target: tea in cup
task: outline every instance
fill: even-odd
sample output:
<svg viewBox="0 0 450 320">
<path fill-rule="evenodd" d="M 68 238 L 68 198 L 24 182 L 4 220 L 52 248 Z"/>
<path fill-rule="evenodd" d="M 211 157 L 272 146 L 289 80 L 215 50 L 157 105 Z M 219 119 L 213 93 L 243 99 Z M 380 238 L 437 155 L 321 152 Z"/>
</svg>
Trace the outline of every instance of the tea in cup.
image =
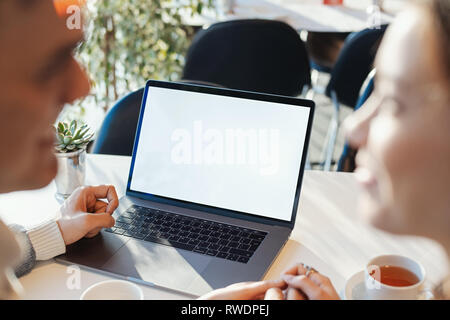
<svg viewBox="0 0 450 320">
<path fill-rule="evenodd" d="M 423 292 L 423 287 L 425 280 L 425 270 L 420 263 L 409 258 L 397 255 L 381 255 L 370 260 L 365 269 L 365 286 L 368 299 L 379 300 L 416 300 Z"/>
</svg>

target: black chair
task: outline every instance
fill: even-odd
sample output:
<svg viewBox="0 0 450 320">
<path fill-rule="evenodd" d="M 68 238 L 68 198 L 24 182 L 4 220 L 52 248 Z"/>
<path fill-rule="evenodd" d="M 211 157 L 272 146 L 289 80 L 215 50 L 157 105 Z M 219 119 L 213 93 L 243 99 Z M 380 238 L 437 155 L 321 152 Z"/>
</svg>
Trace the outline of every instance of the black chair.
<svg viewBox="0 0 450 320">
<path fill-rule="evenodd" d="M 310 65 L 305 45 L 296 31 L 288 25 L 282 22 L 269 20 L 235 20 L 213 24 L 207 29 L 200 31 L 195 37 L 187 54 L 184 70 L 183 79 L 188 80 L 205 81 L 219 84 L 226 88 L 291 96 L 297 96 L 304 92 L 304 86 L 311 86 Z"/>
<path fill-rule="evenodd" d="M 92 153 L 99 154 L 108 154 L 130 156 L 132 155 L 134 141 L 139 115 L 144 88 L 138 90 L 129 94 L 120 100 L 110 109 L 105 118 L 100 129 L 96 140 L 93 146 Z"/>
<path fill-rule="evenodd" d="M 356 33 L 349 35 L 340 53 L 337 61 L 332 71 L 330 80 L 326 88 L 325 94 L 332 99 L 334 110 L 328 133 L 328 139 L 324 164 L 324 170 L 330 170 L 337 134 L 339 127 L 339 119 L 340 105 L 343 104 L 353 109 L 357 102 L 359 97 L 360 90 L 365 80 L 373 68 L 373 64 L 379 44 L 388 25 L 384 25 L 377 29 L 366 29 Z"/>
<path fill-rule="evenodd" d="M 332 70 L 331 77 L 326 89 L 326 95 L 331 98 L 334 92 L 339 103 L 343 104 L 352 108 L 355 106 L 358 100 L 361 87 L 367 77 L 373 68 L 373 64 L 379 43 L 388 25 L 384 25 L 378 29 L 366 29 L 356 33 L 349 35 L 344 45 L 336 63 Z"/>
<path fill-rule="evenodd" d="M 106 116 L 98 133 L 98 135 L 92 149 L 92 153 L 97 154 L 106 154 L 130 156 L 132 155 L 135 135 L 137 127 L 144 88 L 138 90 L 127 95 L 118 101 L 109 111 Z M 200 85 L 220 87 L 219 85 L 202 81 L 182 81 L 181 82 Z"/>
</svg>

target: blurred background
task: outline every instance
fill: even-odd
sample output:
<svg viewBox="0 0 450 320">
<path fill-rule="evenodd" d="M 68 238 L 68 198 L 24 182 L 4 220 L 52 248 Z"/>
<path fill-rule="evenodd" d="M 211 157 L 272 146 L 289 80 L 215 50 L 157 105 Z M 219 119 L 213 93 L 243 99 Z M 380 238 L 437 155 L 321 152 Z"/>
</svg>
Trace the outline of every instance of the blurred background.
<svg viewBox="0 0 450 320">
<path fill-rule="evenodd" d="M 358 96 L 365 87 L 364 83 L 370 70 L 382 33 L 363 48 L 354 47 L 345 59 L 350 62 L 355 61 L 355 69 L 361 70 L 360 75 L 352 75 L 343 69 L 337 76 L 333 72 L 347 40 L 356 33 L 352 28 L 361 32 L 370 16 L 379 19 L 373 9 L 380 10 L 387 20 L 401 9 L 402 0 L 345 0 L 343 6 L 326 6 L 331 18 L 319 17 L 318 21 L 329 21 L 329 26 L 313 22 L 321 13 L 316 8 L 324 7 L 326 0 L 108 0 L 88 1 L 84 9 L 86 40 L 78 49 L 77 56 L 91 77 L 92 89 L 90 95 L 83 99 L 65 107 L 58 120 L 78 120 L 90 126 L 97 136 L 101 130 L 102 123 L 115 104 L 128 94 L 143 87 L 148 79 L 175 81 L 182 80 L 188 51 L 199 32 L 210 28 L 220 21 L 256 18 L 284 22 L 297 32 L 307 52 L 305 58 L 310 67 L 303 71 L 308 77 L 305 83 L 306 89 L 289 95 L 313 99 L 317 106 L 309 153 L 311 167 L 329 170 L 336 170 L 345 145 L 343 133 L 339 125 L 355 108 Z M 358 78 L 352 88 L 354 97 L 345 100 L 347 93 L 339 93 L 341 89 L 332 87 L 333 83 L 344 84 L 351 81 Z M 275 60 L 284 60 L 283 52 L 276 53 L 277 48 L 272 48 L 279 57 L 270 56 L 264 68 L 274 62 L 272 68 L 276 68 Z M 115 129 L 108 121 L 108 136 Z M 222 53 L 212 50 L 210 56 L 218 56 Z M 357 59 L 363 60 L 364 65 L 357 66 Z M 96 153 L 104 153 L 98 146 Z M 304 11 L 308 13 L 302 16 L 297 13 Z M 272 39 L 265 44 L 270 48 Z M 129 136 L 134 129 L 127 129 Z M 133 102 L 138 105 L 139 96 Z M 214 81 L 218 85 L 230 86 Z M 235 85 L 236 89 L 247 89 Z M 93 151 L 92 144 L 87 151 Z M 350 108 L 340 108 L 341 104 Z M 206 80 L 201 77 L 193 80 Z M 235 63 L 226 61 L 225 65 Z M 338 94 L 333 96 L 334 89 Z M 271 93 L 266 90 L 259 91 Z"/>
<path fill-rule="evenodd" d="M 84 9 L 86 40 L 79 48 L 77 54 L 78 58 L 85 67 L 91 79 L 92 89 L 90 95 L 82 100 L 67 106 L 61 115 L 59 120 L 70 120 L 75 119 L 86 123 L 97 132 L 106 113 L 115 102 L 126 94 L 144 86 L 146 80 L 151 79 L 174 81 L 180 79 L 183 68 L 185 55 L 196 29 L 183 23 L 182 17 L 199 15 L 207 8 L 215 8 L 217 3 L 213 0 L 160 0 L 156 1 L 140 0 L 107 0 L 103 1 L 89 1 Z"/>
</svg>

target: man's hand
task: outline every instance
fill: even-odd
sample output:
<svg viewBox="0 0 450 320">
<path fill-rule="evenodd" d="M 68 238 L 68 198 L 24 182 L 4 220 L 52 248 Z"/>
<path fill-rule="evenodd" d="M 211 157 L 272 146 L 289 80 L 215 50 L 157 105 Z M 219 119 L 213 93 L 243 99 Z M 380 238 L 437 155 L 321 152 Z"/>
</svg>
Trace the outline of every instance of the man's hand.
<svg viewBox="0 0 450 320">
<path fill-rule="evenodd" d="M 286 271 L 282 278 L 288 285 L 288 289 L 286 291 L 286 298 L 289 300 L 339 300 L 340 298 L 333 286 L 329 278 L 317 272 L 317 271 L 307 274 L 307 270 L 303 264 L 298 264 Z"/>
<path fill-rule="evenodd" d="M 257 300 L 265 298 L 266 292 L 270 292 L 271 296 L 275 292 L 281 292 L 281 288 L 287 286 L 283 280 L 269 280 L 267 281 L 251 282 L 247 282 L 237 283 L 224 288 L 218 289 L 207 294 L 206 294 L 198 299 L 203 300 Z"/>
<path fill-rule="evenodd" d="M 117 193 L 113 186 L 104 186 L 99 186 L 81 187 L 75 190 L 69 198 L 65 202 L 61 208 L 61 217 L 57 222 L 62 234 L 65 244 L 68 245 L 77 241 L 84 237 L 91 238 L 97 235 L 102 228 L 109 228 L 114 226 L 115 221 L 112 215 L 119 204 Z M 106 198 L 108 202 L 100 200 Z"/>
</svg>

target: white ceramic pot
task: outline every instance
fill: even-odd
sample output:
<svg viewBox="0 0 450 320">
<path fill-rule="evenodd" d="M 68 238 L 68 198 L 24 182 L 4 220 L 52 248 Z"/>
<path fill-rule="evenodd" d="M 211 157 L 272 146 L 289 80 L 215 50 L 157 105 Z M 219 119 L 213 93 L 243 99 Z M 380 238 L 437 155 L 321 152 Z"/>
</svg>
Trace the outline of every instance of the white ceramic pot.
<svg viewBox="0 0 450 320">
<path fill-rule="evenodd" d="M 75 189 L 79 187 L 84 185 L 85 181 L 86 159 L 86 151 L 83 147 L 83 149 L 68 153 L 56 153 L 58 164 L 58 172 L 55 181 L 57 189 L 57 197 L 64 198 L 64 199 L 70 196 Z"/>
</svg>

